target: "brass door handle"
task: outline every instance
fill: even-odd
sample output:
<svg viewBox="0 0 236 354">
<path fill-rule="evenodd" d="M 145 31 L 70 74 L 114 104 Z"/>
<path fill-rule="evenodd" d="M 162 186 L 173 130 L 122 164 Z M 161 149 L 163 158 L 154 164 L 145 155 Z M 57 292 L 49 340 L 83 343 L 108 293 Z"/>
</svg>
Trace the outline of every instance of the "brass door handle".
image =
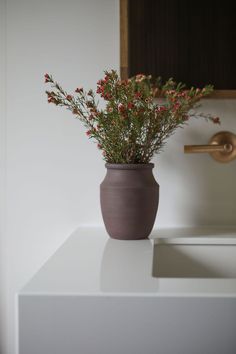
<svg viewBox="0 0 236 354">
<path fill-rule="evenodd" d="M 212 137 L 208 145 L 185 145 L 184 148 L 184 152 L 187 153 L 209 153 L 216 161 L 225 163 L 233 160 L 236 159 L 236 135 L 230 132 L 219 132 Z"/>
</svg>

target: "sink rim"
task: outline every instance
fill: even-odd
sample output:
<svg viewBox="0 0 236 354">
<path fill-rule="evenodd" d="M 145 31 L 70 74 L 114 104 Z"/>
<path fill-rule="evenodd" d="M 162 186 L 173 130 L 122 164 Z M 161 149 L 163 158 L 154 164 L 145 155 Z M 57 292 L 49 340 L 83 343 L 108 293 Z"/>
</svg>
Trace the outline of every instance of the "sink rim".
<svg viewBox="0 0 236 354">
<path fill-rule="evenodd" d="M 236 246 L 236 233 L 235 236 L 205 236 L 195 236 L 187 237 L 189 236 L 183 237 L 160 237 L 154 240 L 154 246 L 157 245 L 163 245 L 174 244 L 179 245 L 177 244 L 188 245 L 218 245 L 220 246 L 225 245 L 229 245 Z"/>
</svg>

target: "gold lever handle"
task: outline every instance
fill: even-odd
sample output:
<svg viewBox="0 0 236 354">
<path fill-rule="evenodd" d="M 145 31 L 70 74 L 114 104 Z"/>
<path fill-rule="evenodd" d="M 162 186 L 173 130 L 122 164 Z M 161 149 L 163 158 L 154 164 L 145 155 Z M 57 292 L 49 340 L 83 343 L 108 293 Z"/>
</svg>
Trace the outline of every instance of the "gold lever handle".
<svg viewBox="0 0 236 354">
<path fill-rule="evenodd" d="M 234 147 L 230 144 L 224 144 L 222 145 L 188 145 L 184 146 L 184 152 L 187 153 L 203 153 L 220 152 L 231 152 L 233 148 Z"/>
<path fill-rule="evenodd" d="M 216 161 L 225 163 L 233 160 L 236 159 L 236 135 L 230 132 L 226 132 L 224 131 L 216 134 L 212 137 L 208 145 L 185 145 L 184 148 L 184 152 L 187 153 L 209 153 Z"/>
</svg>

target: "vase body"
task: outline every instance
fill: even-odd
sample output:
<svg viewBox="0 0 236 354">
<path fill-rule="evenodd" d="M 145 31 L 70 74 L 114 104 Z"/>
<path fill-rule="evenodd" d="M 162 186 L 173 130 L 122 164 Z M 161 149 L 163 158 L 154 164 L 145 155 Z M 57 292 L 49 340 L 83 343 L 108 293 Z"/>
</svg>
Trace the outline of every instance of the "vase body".
<svg viewBox="0 0 236 354">
<path fill-rule="evenodd" d="M 100 186 L 100 198 L 102 215 L 106 229 L 111 238 L 123 240 L 135 240 L 148 238 L 152 230 L 155 220 L 158 207 L 159 197 L 159 186 L 154 177 L 152 171 L 154 164 L 151 163 L 147 164 L 106 164 L 107 172 L 105 178 Z"/>
</svg>

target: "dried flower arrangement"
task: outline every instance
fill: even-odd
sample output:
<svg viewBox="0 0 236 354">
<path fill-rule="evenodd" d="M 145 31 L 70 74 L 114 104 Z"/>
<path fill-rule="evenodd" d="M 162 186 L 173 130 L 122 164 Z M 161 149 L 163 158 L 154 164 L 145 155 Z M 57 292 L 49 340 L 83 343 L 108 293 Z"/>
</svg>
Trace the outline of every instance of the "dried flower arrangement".
<svg viewBox="0 0 236 354">
<path fill-rule="evenodd" d="M 99 103 L 96 99 L 96 93 L 92 90 L 85 92 L 82 87 L 77 87 L 74 94 L 69 94 L 55 81 L 51 75 L 45 73 L 45 82 L 51 84 L 52 91 L 46 91 L 48 98 L 48 102 L 56 105 L 63 106 L 70 110 L 76 118 L 80 119 L 87 129 L 86 134 L 97 141 L 98 148 L 102 150 L 104 159 L 108 163 L 126 164 L 149 163 L 155 153 L 160 152 L 167 138 L 173 134 L 178 127 L 183 127 L 191 117 L 202 118 L 211 121 L 216 124 L 220 124 L 219 118 L 206 114 L 193 112 L 193 109 L 199 106 L 199 101 L 205 96 L 209 95 L 213 90 L 212 86 L 208 85 L 201 89 L 197 88 L 186 89 L 184 85 L 175 83 L 173 79 L 169 79 L 165 84 L 158 88 L 153 83 L 151 76 L 147 76 L 140 74 L 127 80 L 121 80 L 115 70 L 105 71 L 105 77 L 97 83 L 97 93 L 107 102 L 104 109 L 99 109 Z M 161 92 L 162 99 L 159 103 L 156 98 L 158 92 Z"/>
</svg>

